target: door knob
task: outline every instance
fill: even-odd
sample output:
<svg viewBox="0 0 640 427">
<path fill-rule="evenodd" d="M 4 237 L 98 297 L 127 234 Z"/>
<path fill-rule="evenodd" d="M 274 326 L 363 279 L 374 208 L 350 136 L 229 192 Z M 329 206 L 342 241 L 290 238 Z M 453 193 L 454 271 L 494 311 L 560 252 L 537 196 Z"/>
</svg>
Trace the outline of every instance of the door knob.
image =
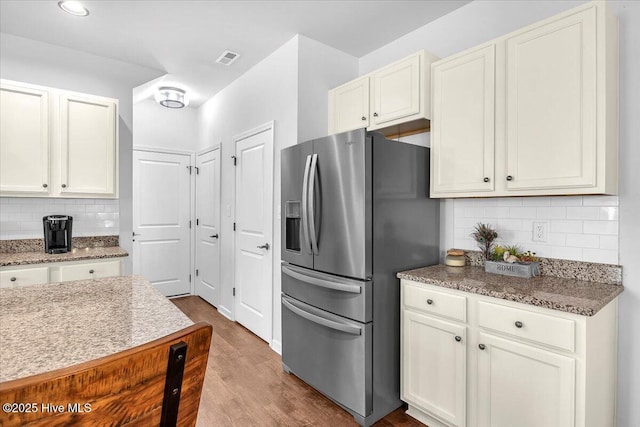
<svg viewBox="0 0 640 427">
<path fill-rule="evenodd" d="M 269 243 L 264 243 L 266 244 L 257 246 L 257 248 L 262 249 L 264 249 L 269 250 L 270 246 Z"/>
<path fill-rule="evenodd" d="M 134 232 L 132 232 L 132 234 L 134 237 L 137 236 L 141 235 L 141 234 Z"/>
<path fill-rule="evenodd" d="M 219 238 L 219 234 L 215 234 L 208 237 L 213 238 L 219 239 L 217 238 Z"/>
</svg>

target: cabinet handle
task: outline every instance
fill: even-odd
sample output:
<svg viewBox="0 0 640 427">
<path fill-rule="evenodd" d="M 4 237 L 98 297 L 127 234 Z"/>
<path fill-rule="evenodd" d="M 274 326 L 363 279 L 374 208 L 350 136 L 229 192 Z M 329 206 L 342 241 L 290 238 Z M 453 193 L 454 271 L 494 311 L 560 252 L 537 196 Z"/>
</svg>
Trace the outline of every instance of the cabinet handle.
<svg viewBox="0 0 640 427">
<path fill-rule="evenodd" d="M 427 303 L 428 305 L 432 305 L 433 304 L 433 300 L 431 299 L 427 299 Z"/>
<path fill-rule="evenodd" d="M 455 336 L 455 341 L 460 342 L 462 339 L 460 336 Z"/>
<path fill-rule="evenodd" d="M 479 349 L 481 350 L 483 350 L 487 347 L 483 344 L 479 344 Z"/>
<path fill-rule="evenodd" d="M 523 327 L 523 323 L 521 321 L 517 321 L 516 320 L 515 325 L 517 328 L 521 328 Z"/>
<path fill-rule="evenodd" d="M 66 184 L 62 184 L 61 186 L 62 188 L 66 188 L 68 186 Z"/>
<path fill-rule="evenodd" d="M 11 277 L 10 280 L 12 282 L 14 282 L 18 279 L 15 277 Z"/>
<path fill-rule="evenodd" d="M 45 183 L 43 184 L 42 185 L 43 188 L 47 188 L 49 186 Z"/>
<path fill-rule="evenodd" d="M 92 270 L 91 268 L 89 271 L 90 274 L 93 274 L 94 272 L 93 268 Z"/>
<path fill-rule="evenodd" d="M 484 177 L 483 181 L 486 183 L 488 183 L 490 180 L 490 178 L 488 177 Z"/>
<path fill-rule="evenodd" d="M 512 181 L 513 179 L 514 178 L 510 175 L 509 174 L 506 178 L 507 181 Z"/>
<path fill-rule="evenodd" d="M 362 116 L 361 119 L 362 121 L 366 121 L 366 117 L 364 116 Z"/>
<path fill-rule="evenodd" d="M 374 112 L 373 116 L 376 117 L 378 117 L 378 113 Z"/>
</svg>

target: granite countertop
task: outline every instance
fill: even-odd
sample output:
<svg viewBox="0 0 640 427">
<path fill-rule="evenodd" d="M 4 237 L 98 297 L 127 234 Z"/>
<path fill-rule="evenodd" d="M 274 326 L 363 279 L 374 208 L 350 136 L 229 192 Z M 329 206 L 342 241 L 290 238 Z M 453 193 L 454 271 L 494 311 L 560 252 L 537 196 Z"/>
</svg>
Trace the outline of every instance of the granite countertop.
<svg viewBox="0 0 640 427">
<path fill-rule="evenodd" d="M 451 267 L 443 265 L 431 266 L 398 273 L 399 278 L 497 298 L 587 316 L 592 316 L 623 291 L 623 285 L 587 281 L 568 278 L 548 276 L 540 276 L 528 279 L 486 273 L 482 267 L 469 266 L 463 267 Z"/>
<path fill-rule="evenodd" d="M 48 284 L 23 286 L 18 288 L 0 288 L 0 382 L 16 379 L 78 364 L 128 349 L 171 334 L 194 324 L 191 320 L 141 276 L 118 276 L 108 278 Z"/>
<path fill-rule="evenodd" d="M 0 267 L 59 262 L 109 258 L 124 257 L 128 257 L 128 252 L 118 246 L 112 246 L 108 247 L 98 247 L 76 248 L 69 252 L 61 254 L 49 254 L 41 251 L 6 253 L 0 253 Z"/>
</svg>

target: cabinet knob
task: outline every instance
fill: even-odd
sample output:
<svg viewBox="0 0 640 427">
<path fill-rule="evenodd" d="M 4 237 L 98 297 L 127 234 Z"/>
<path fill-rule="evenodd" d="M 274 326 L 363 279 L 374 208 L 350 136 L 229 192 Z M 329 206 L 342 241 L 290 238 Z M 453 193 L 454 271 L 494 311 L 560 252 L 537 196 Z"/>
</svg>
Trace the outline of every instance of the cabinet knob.
<svg viewBox="0 0 640 427">
<path fill-rule="evenodd" d="M 427 299 L 427 303 L 428 305 L 432 305 L 433 304 L 433 300 L 431 299 Z"/>
<path fill-rule="evenodd" d="M 523 327 L 523 323 L 521 321 L 517 321 L 516 320 L 515 325 L 517 328 L 521 328 Z"/>
<path fill-rule="evenodd" d="M 512 181 L 513 179 L 514 178 L 510 175 L 509 174 L 506 178 L 507 181 Z"/>
<path fill-rule="evenodd" d="M 93 274 L 94 272 L 93 268 L 92 270 L 91 268 L 89 271 L 90 274 Z"/>
<path fill-rule="evenodd" d="M 373 116 L 376 117 L 378 117 L 378 113 L 374 112 Z"/>
<path fill-rule="evenodd" d="M 11 277 L 10 280 L 12 282 L 14 282 L 18 279 L 15 277 Z"/>
<path fill-rule="evenodd" d="M 460 342 L 462 339 L 460 336 L 455 336 L 455 341 Z"/>
<path fill-rule="evenodd" d="M 490 178 L 488 177 L 484 177 L 483 181 L 486 183 L 490 182 Z"/>
<path fill-rule="evenodd" d="M 61 186 L 62 188 L 66 188 L 68 186 L 66 184 L 62 184 Z"/>
<path fill-rule="evenodd" d="M 47 188 L 49 186 L 45 183 L 43 184 L 42 185 L 43 188 Z"/>
<path fill-rule="evenodd" d="M 479 344 L 479 346 L 478 346 L 480 350 L 483 350 L 487 347 L 483 344 Z"/>
<path fill-rule="evenodd" d="M 364 116 L 362 116 L 361 119 L 362 121 L 366 121 L 366 117 Z"/>
</svg>

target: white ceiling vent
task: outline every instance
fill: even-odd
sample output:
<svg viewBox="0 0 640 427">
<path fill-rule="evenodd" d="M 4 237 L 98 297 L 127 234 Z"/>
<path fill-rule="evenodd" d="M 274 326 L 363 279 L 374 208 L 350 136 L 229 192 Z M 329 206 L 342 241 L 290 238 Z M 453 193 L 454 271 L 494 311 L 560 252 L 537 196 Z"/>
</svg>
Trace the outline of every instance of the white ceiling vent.
<svg viewBox="0 0 640 427">
<path fill-rule="evenodd" d="M 240 56 L 239 54 L 228 50 L 226 50 L 217 58 L 216 62 L 225 65 L 229 66 L 230 65 Z"/>
</svg>

